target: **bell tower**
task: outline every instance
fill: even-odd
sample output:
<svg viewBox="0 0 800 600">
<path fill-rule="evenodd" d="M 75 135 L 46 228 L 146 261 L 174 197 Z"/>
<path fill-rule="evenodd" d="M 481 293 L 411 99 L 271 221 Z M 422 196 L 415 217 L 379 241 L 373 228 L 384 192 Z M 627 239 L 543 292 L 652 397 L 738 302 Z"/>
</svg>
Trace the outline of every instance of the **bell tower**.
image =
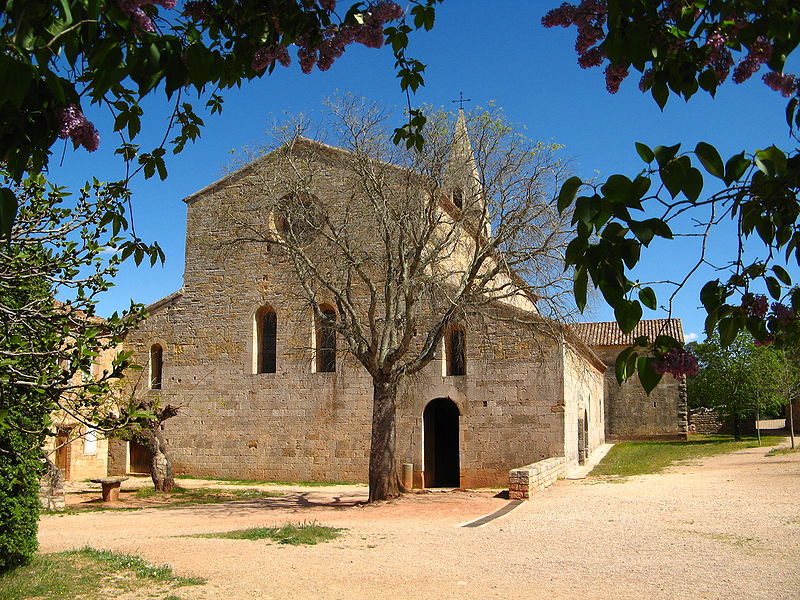
<svg viewBox="0 0 800 600">
<path fill-rule="evenodd" d="M 469 222 L 485 235 L 490 235 L 491 228 L 478 166 L 474 156 L 474 152 L 470 141 L 466 119 L 462 106 L 458 110 L 458 115 L 444 179 L 445 192 L 457 209 L 461 211 L 464 219 Z M 467 101 L 462 98 L 453 102 L 463 103 Z"/>
</svg>

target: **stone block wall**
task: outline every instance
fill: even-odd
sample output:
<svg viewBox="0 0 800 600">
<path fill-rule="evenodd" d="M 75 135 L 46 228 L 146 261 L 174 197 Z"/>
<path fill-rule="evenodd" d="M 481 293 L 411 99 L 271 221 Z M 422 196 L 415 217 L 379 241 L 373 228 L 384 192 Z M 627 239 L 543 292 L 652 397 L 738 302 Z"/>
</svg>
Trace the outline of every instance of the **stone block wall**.
<svg viewBox="0 0 800 600">
<path fill-rule="evenodd" d="M 605 378 L 605 418 L 606 436 L 609 440 L 634 439 L 665 436 L 685 436 L 688 426 L 685 385 L 682 379 L 677 379 L 671 375 L 664 375 L 658 386 L 648 396 L 635 376 L 620 386 L 617 382 L 614 367 L 617 355 L 625 347 L 617 346 L 599 346 L 592 348 L 608 367 Z"/>
<path fill-rule="evenodd" d="M 263 180 L 280 176 L 280 169 L 263 162 L 259 170 L 247 170 L 188 199 L 186 266 L 182 291 L 150 307 L 151 317 L 125 340 L 146 375 L 150 348 L 157 343 L 163 348 L 162 388 L 145 392 L 182 408 L 164 427 L 177 474 L 283 480 L 366 481 L 372 410 L 372 381 L 361 364 L 343 352 L 337 359 L 335 372 L 315 372 L 313 345 L 314 319 L 312 310 L 303 300 L 294 270 L 276 245 L 256 240 L 253 232 L 269 233 L 271 215 L 259 205 L 259 199 L 273 193 Z M 396 434 L 398 463 L 411 462 L 418 475 L 424 471 L 423 411 L 435 398 L 449 398 L 458 407 L 460 486 L 505 485 L 510 467 L 564 454 L 564 359 L 561 345 L 530 328 L 505 321 L 484 322 L 477 318 L 463 325 L 466 331 L 466 375 L 445 376 L 442 352 L 399 391 Z M 267 305 L 277 318 L 276 373 L 254 373 L 254 315 Z M 321 200 L 351 197 L 355 188 L 330 156 L 322 156 L 313 173 L 313 190 Z M 602 409 L 593 410 L 595 421 L 602 418 Z M 321 289 L 318 302 L 330 302 Z M 419 332 L 425 332 L 424 318 L 419 320 Z"/>
<path fill-rule="evenodd" d="M 544 489 L 555 483 L 558 479 L 566 477 L 567 463 L 565 457 L 554 457 L 509 471 L 509 500 L 528 500 L 531 494 Z"/>
<path fill-rule="evenodd" d="M 564 437 L 562 454 L 569 465 L 581 464 L 590 453 L 605 442 L 604 411 L 604 380 L 603 365 L 595 359 L 591 361 L 581 354 L 576 347 L 566 344 L 564 348 L 564 372 L 563 377 L 564 393 Z"/>
<path fill-rule="evenodd" d="M 713 409 L 703 408 L 689 410 L 689 431 L 693 433 L 704 434 L 715 434 L 722 433 L 725 429 L 725 423 L 717 411 Z"/>
</svg>

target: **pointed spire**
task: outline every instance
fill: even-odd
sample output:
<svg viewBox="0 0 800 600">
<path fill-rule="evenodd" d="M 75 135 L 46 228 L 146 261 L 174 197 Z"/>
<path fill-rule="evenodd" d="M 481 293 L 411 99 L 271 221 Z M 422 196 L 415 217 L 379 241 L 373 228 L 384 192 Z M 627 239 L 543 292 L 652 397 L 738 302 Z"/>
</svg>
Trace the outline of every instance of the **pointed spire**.
<svg viewBox="0 0 800 600">
<path fill-rule="evenodd" d="M 479 171 L 470 139 L 465 114 L 462 108 L 459 108 L 445 178 L 446 192 L 458 209 L 464 210 L 466 214 L 476 221 L 484 220 L 484 233 L 490 234 L 490 225 L 486 216 L 486 209 Z"/>
</svg>

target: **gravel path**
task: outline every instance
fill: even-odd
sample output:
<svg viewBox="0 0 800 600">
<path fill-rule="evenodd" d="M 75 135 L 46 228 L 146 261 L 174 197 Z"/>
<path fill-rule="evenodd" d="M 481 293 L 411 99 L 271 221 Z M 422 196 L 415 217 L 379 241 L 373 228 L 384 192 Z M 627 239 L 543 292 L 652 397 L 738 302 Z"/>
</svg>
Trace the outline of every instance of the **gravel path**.
<svg viewBox="0 0 800 600">
<path fill-rule="evenodd" d="M 765 457 L 766 449 L 752 449 L 711 458 L 661 474 L 635 477 L 619 484 L 594 480 L 562 481 L 504 516 L 474 529 L 459 526 L 507 505 L 492 492 L 452 492 L 409 495 L 398 501 L 375 506 L 358 506 L 365 498 L 365 487 L 351 486 L 292 490 L 282 498 L 186 508 L 44 516 L 39 527 L 42 552 L 90 546 L 140 555 L 150 562 L 171 564 L 179 575 L 198 575 L 208 579 L 207 585 L 178 589 L 181 599 L 275 599 L 288 597 L 359 600 L 398 596 L 411 599 L 445 598 L 652 599 L 735 599 L 796 600 L 800 597 L 800 454 Z M 256 541 L 180 537 L 192 534 L 310 520 L 348 529 L 343 538 L 317 546 L 295 547 Z"/>
</svg>

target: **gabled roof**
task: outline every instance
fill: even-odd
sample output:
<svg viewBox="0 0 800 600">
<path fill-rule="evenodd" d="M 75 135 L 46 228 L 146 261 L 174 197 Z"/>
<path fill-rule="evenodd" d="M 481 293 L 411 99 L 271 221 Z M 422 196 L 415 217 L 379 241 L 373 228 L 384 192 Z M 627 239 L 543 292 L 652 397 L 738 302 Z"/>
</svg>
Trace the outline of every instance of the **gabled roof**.
<svg viewBox="0 0 800 600">
<path fill-rule="evenodd" d="M 297 147 L 304 147 L 312 151 L 323 152 L 329 155 L 353 155 L 351 151 L 298 135 L 277 148 L 260 156 L 243 166 L 184 198 L 185 203 L 190 204 L 202 197 L 223 187 L 228 184 L 232 183 L 256 169 L 260 165 L 271 160 L 275 155 Z M 408 172 L 408 170 L 400 166 L 377 160 L 381 164 L 399 171 Z"/>
<path fill-rule="evenodd" d="M 183 289 L 182 288 L 144 307 L 148 313 L 152 313 L 157 311 L 163 307 L 178 299 L 182 297 L 183 293 Z"/>
<path fill-rule="evenodd" d="M 660 319 L 642 320 L 630 334 L 624 334 L 616 322 L 606 322 L 578 323 L 570 326 L 589 346 L 627 346 L 632 345 L 637 337 L 648 336 L 651 341 L 659 335 L 668 335 L 679 341 L 683 341 L 684 337 L 681 320 L 673 317 L 673 319 Z"/>
</svg>

